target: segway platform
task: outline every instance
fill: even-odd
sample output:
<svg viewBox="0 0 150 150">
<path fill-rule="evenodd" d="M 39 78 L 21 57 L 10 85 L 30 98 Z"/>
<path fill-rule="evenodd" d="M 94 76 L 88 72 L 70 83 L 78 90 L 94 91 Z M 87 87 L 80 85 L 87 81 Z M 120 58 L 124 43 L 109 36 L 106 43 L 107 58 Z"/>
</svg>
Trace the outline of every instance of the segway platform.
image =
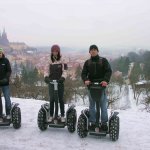
<svg viewBox="0 0 150 150">
<path fill-rule="evenodd" d="M 94 132 L 96 131 L 91 132 L 93 131 L 89 131 L 89 135 L 100 136 L 106 136 L 107 134 L 107 132 L 106 131 Z"/>
<path fill-rule="evenodd" d="M 65 128 L 66 124 L 66 122 L 61 122 L 60 118 L 56 118 L 58 119 L 54 119 L 52 122 L 48 122 L 49 127 L 60 128 Z"/>
<path fill-rule="evenodd" d="M 99 131 L 96 132 L 95 130 L 96 126 L 94 125 L 93 127 L 93 124 L 91 128 L 91 125 L 89 125 L 88 128 L 88 133 L 89 135 L 98 136 L 106 136 L 108 133 L 108 131 L 103 130 L 101 127 L 101 125 L 99 125 Z"/>
<path fill-rule="evenodd" d="M 0 126 L 10 126 L 11 123 L 15 129 L 17 129 L 21 127 L 21 111 L 19 107 L 17 106 L 20 104 L 16 103 L 13 102 L 11 105 L 10 116 L 12 117 L 9 119 L 8 120 L 4 114 L 2 117 L 2 122 L 0 122 Z"/>
<path fill-rule="evenodd" d="M 96 132 L 95 129 L 91 130 L 90 128 L 89 131 L 89 135 L 98 136 L 105 136 L 109 133 L 108 132 L 103 130 L 100 128 L 99 127 L 99 132 Z"/>
<path fill-rule="evenodd" d="M 99 130 L 99 132 L 95 132 L 95 127 L 97 126 L 93 126 L 91 130 L 91 127 L 89 125 L 89 110 L 87 109 L 84 110 L 82 110 L 81 114 L 78 119 L 77 130 L 78 135 L 82 138 L 85 138 L 89 133 L 89 135 L 98 136 L 107 136 L 105 135 L 109 134 L 111 140 L 114 141 L 118 140 L 119 136 L 119 121 L 118 112 L 112 112 L 110 118 L 109 116 L 108 127 L 108 131 L 102 130 L 100 125 Z"/>
<path fill-rule="evenodd" d="M 0 126 L 10 126 L 11 122 L 11 119 L 6 119 L 6 117 L 1 118 L 4 120 L 1 122 L 0 121 Z"/>
<path fill-rule="evenodd" d="M 50 107 L 48 103 L 45 104 L 41 105 L 41 107 L 38 113 L 38 117 L 37 121 L 39 129 L 43 131 L 47 129 L 47 127 L 60 128 L 65 128 L 67 126 L 69 132 L 73 133 L 75 131 L 76 127 L 76 120 L 77 116 L 76 111 L 74 107 L 76 106 L 72 105 L 67 109 L 66 115 L 65 122 L 61 122 L 61 118 L 59 116 L 56 120 L 56 118 L 51 121 L 53 122 L 48 122 L 49 113 L 49 109 Z"/>
</svg>

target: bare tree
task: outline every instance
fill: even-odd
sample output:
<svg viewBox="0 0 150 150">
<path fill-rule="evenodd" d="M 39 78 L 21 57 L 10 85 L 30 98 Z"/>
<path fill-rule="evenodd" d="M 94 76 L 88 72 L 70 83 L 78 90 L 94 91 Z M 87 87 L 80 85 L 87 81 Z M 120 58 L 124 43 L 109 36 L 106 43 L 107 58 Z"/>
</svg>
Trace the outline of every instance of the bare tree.
<svg viewBox="0 0 150 150">
<path fill-rule="evenodd" d="M 106 93 L 107 91 L 108 101 L 108 107 L 113 107 L 111 108 L 115 107 L 115 105 L 118 101 L 120 99 L 121 93 L 119 86 L 115 83 L 111 82 L 108 87 Z"/>
<path fill-rule="evenodd" d="M 87 96 L 87 89 L 84 85 L 83 87 L 79 87 L 78 89 L 78 93 L 77 93 L 82 99 L 83 101 L 84 106 L 85 104 L 85 99 Z"/>
</svg>

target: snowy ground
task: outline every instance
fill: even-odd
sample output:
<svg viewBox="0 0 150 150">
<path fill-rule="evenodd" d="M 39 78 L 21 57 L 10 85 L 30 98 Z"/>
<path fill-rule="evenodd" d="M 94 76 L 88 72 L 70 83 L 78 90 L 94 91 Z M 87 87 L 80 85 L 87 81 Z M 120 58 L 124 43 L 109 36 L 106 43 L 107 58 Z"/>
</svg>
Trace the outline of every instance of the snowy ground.
<svg viewBox="0 0 150 150">
<path fill-rule="evenodd" d="M 133 109 L 119 110 L 120 114 L 119 113 L 120 121 L 120 136 L 118 141 L 114 142 L 110 141 L 109 136 L 104 137 L 100 138 L 100 137 L 87 136 L 87 138 L 82 139 L 78 136 L 76 130 L 73 134 L 68 132 L 67 128 L 61 129 L 49 128 L 45 131 L 40 131 L 37 126 L 37 116 L 40 106 L 44 103 L 43 101 L 33 100 L 24 99 L 12 98 L 12 101 L 20 103 L 20 106 L 22 114 L 22 124 L 21 128 L 16 130 L 12 127 L 0 127 L 0 150 L 58 150 L 62 149 L 67 150 L 109 150 L 150 150 L 150 114 L 148 113 Z M 80 113 L 84 106 L 77 106 L 78 117 Z"/>
</svg>

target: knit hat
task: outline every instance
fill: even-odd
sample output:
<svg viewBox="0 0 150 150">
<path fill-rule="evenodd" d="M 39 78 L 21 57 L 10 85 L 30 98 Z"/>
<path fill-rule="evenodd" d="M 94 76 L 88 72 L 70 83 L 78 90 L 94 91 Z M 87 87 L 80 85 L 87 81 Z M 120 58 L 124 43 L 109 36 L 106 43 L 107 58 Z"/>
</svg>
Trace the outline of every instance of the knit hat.
<svg viewBox="0 0 150 150">
<path fill-rule="evenodd" d="M 57 45 L 53 45 L 51 48 L 51 52 L 56 52 L 60 53 L 60 47 Z"/>
<path fill-rule="evenodd" d="M 4 53 L 2 52 L 4 52 L 2 47 L 1 49 L 0 47 L 0 52 Z"/>
<path fill-rule="evenodd" d="M 97 49 L 95 50 L 99 51 L 97 46 L 95 45 L 91 45 L 89 49 L 89 53 L 92 49 Z"/>
</svg>

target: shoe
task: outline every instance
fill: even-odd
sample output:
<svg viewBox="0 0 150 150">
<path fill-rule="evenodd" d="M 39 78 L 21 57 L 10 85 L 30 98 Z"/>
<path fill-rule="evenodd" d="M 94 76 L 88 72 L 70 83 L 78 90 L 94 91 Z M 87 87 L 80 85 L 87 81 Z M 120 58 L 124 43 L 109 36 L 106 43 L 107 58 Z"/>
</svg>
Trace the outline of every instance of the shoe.
<svg viewBox="0 0 150 150">
<path fill-rule="evenodd" d="M 65 122 L 65 118 L 63 117 L 61 117 L 61 122 Z"/>
<path fill-rule="evenodd" d="M 58 122 L 58 120 L 56 119 L 54 119 L 54 124 L 57 124 Z"/>
<path fill-rule="evenodd" d="M 103 123 L 102 122 L 101 129 L 104 131 L 108 131 L 108 127 L 107 122 Z"/>
<path fill-rule="evenodd" d="M 95 122 L 90 122 L 89 125 L 88 129 L 89 127 L 89 130 L 94 131 L 95 129 Z"/>
<path fill-rule="evenodd" d="M 51 115 L 48 119 L 48 122 L 52 122 L 53 118 Z"/>
<path fill-rule="evenodd" d="M 9 116 L 8 114 L 6 117 L 7 120 L 10 120 L 11 118 L 10 114 Z"/>
<path fill-rule="evenodd" d="M 99 127 L 96 127 L 95 130 L 96 133 L 100 132 L 99 131 Z"/>
<path fill-rule="evenodd" d="M 0 123 L 3 122 L 3 118 L 0 118 Z"/>
</svg>

